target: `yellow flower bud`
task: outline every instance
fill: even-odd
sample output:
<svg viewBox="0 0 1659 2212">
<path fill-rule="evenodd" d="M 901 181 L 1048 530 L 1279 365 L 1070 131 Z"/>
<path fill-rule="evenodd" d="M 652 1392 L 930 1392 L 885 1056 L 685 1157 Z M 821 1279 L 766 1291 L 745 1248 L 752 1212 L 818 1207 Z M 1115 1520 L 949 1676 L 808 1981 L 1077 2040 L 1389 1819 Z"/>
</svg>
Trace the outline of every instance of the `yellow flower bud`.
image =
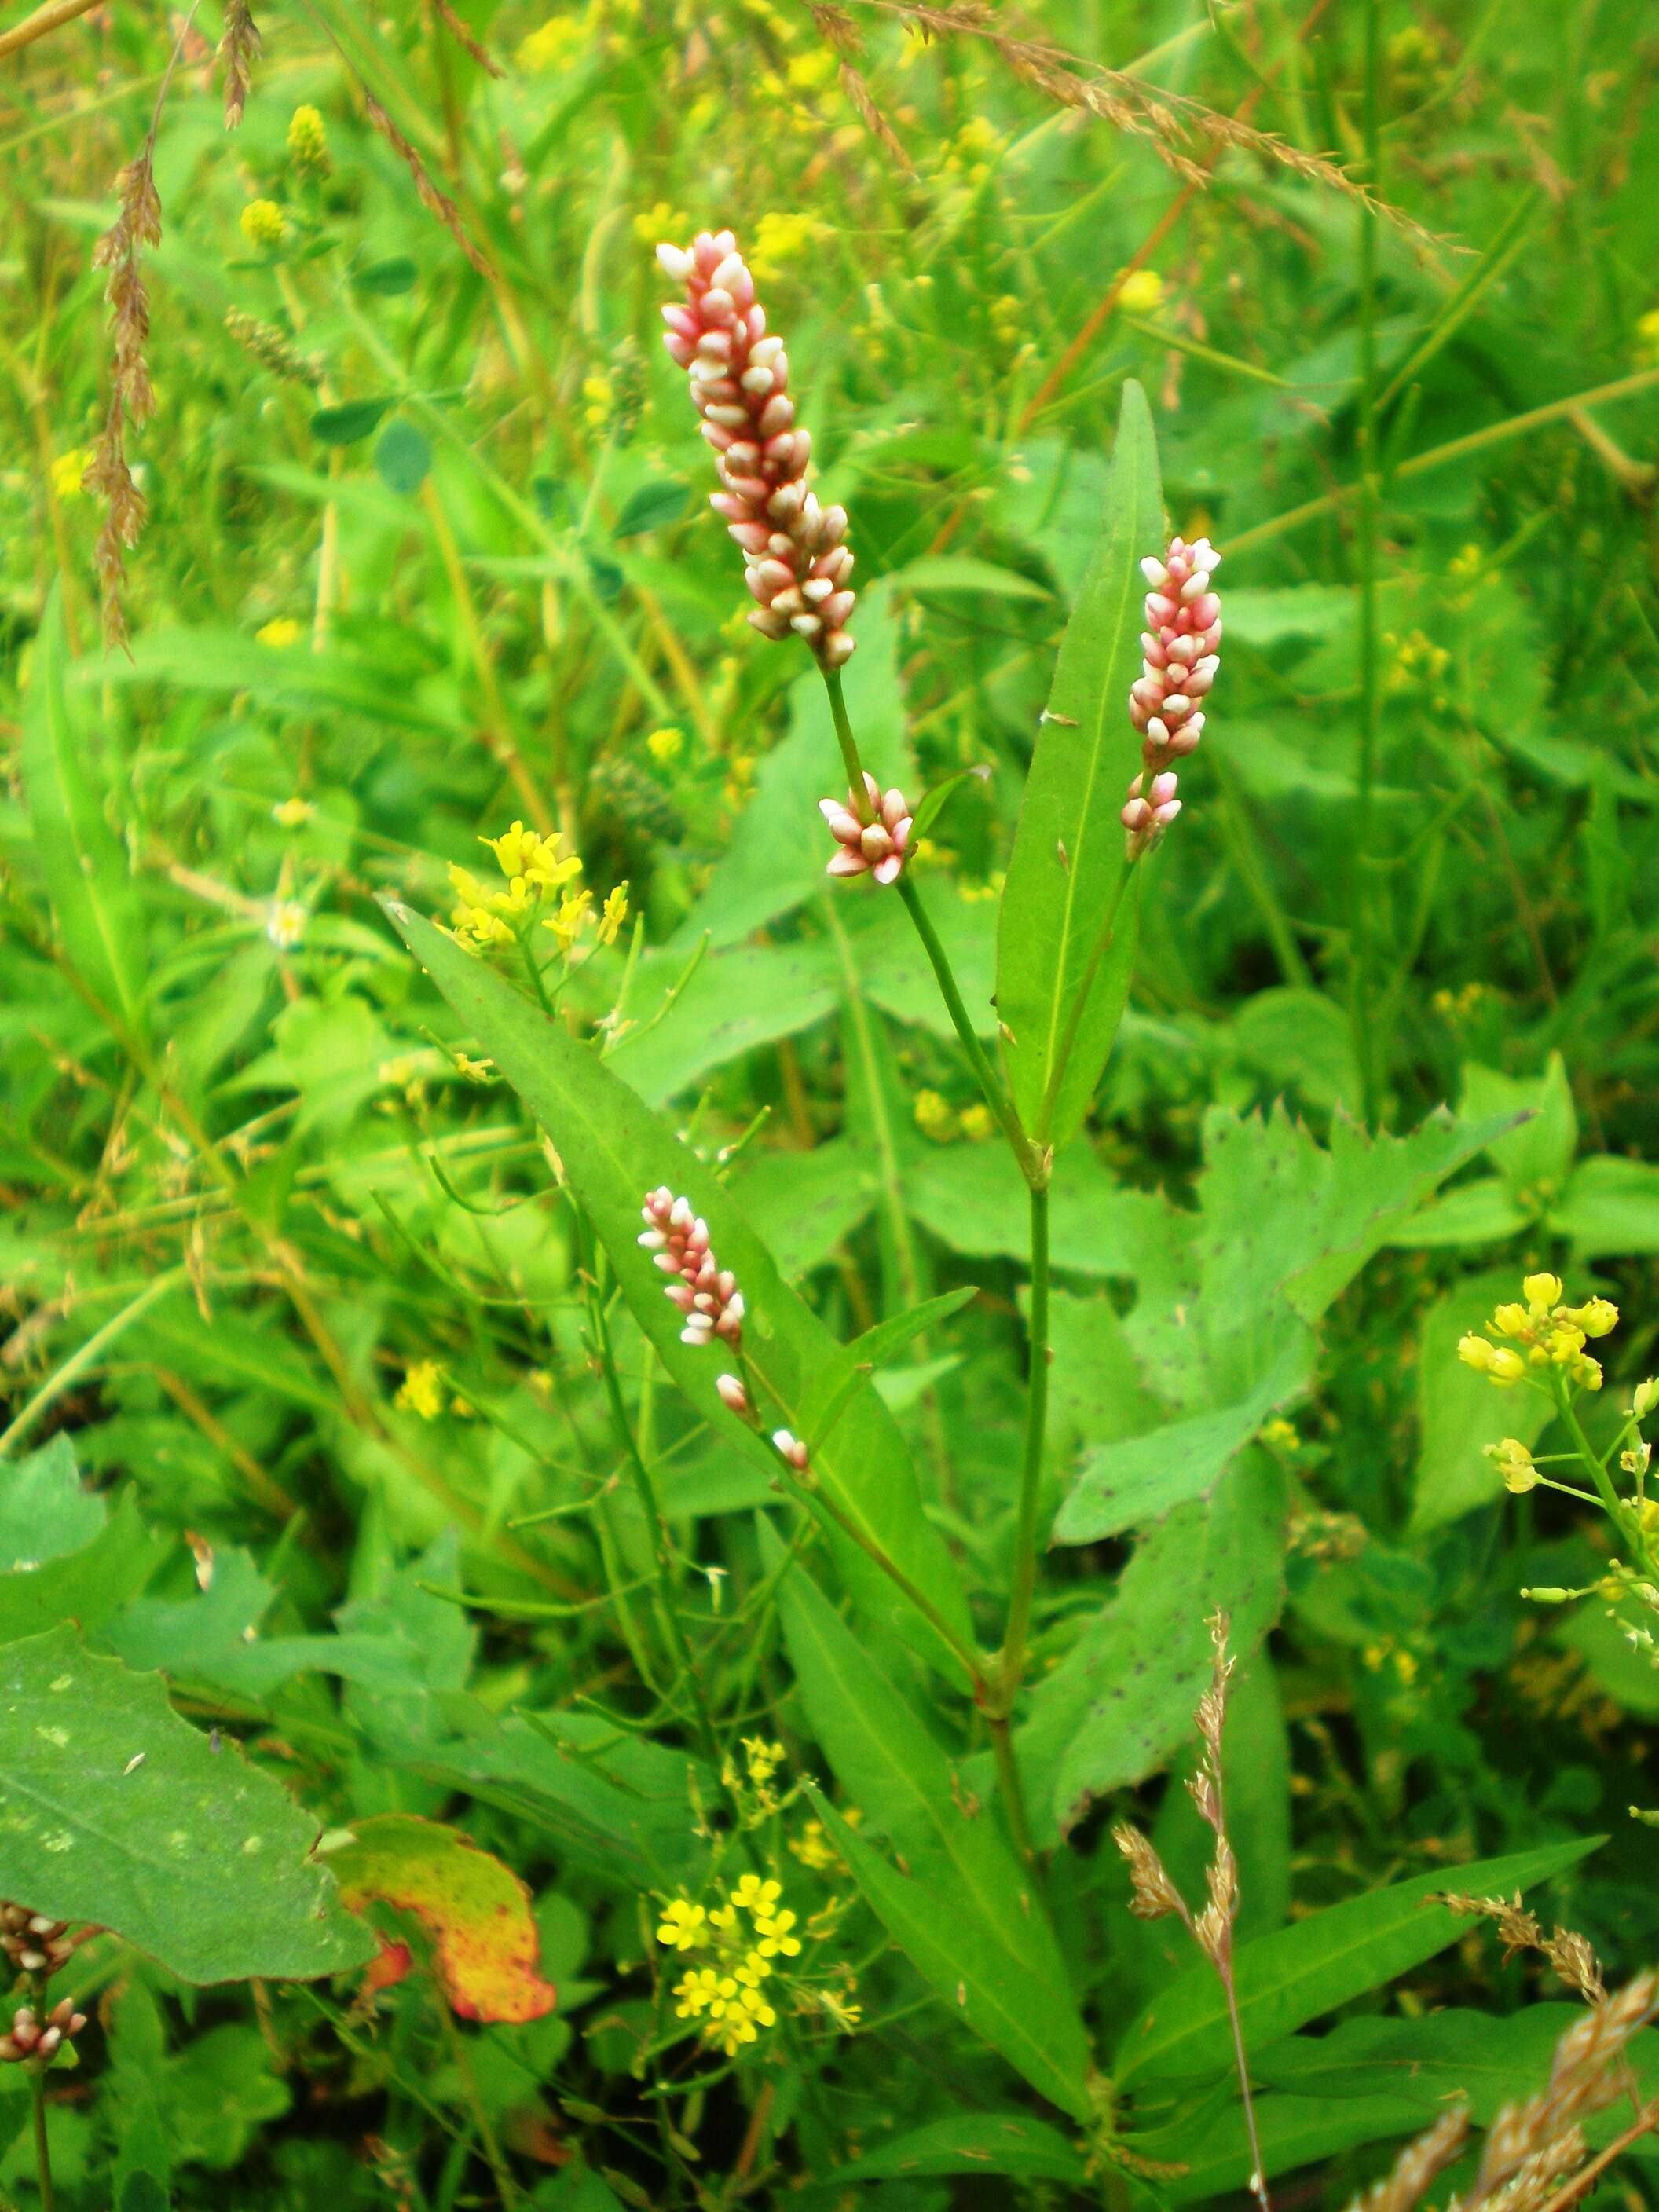
<svg viewBox="0 0 1659 2212">
<path fill-rule="evenodd" d="M 1486 1370 L 1493 1382 L 1501 1387 L 1507 1387 L 1520 1380 L 1525 1372 L 1525 1365 L 1517 1353 L 1505 1346 L 1492 1349 Z"/>
<path fill-rule="evenodd" d="M 1461 1361 L 1480 1372 L 1490 1373 L 1495 1358 L 1495 1349 L 1486 1338 L 1473 1334 L 1467 1334 L 1460 1340 L 1458 1350 Z"/>
<path fill-rule="evenodd" d="M 263 198 L 250 202 L 241 210 L 240 226 L 248 243 L 257 247 L 270 248 L 280 244 L 287 233 L 287 220 L 283 209 L 276 203 Z"/>
<path fill-rule="evenodd" d="M 1534 1315 L 1548 1312 L 1559 1304 L 1563 1295 L 1563 1285 L 1559 1278 L 1546 1272 L 1528 1275 L 1523 1281 L 1523 1293 Z"/>
<path fill-rule="evenodd" d="M 1639 1420 L 1644 1419 L 1659 1401 L 1659 1377 L 1650 1377 L 1638 1385 L 1633 1394 L 1632 1407 L 1632 1417 Z"/>
<path fill-rule="evenodd" d="M 1577 1309 L 1569 1309 L 1565 1316 L 1589 1337 L 1600 1338 L 1610 1333 L 1618 1323 L 1620 1310 L 1611 1301 L 1598 1296 L 1591 1298 Z"/>
<path fill-rule="evenodd" d="M 1528 1448 L 1518 1439 L 1506 1437 L 1498 1443 L 1485 1448 L 1486 1455 L 1492 1458 L 1505 1487 L 1515 1495 L 1524 1494 L 1537 1486 L 1540 1478 Z"/>
<path fill-rule="evenodd" d="M 1526 1329 L 1528 1320 L 1526 1308 L 1513 1302 L 1501 1304 L 1495 1310 L 1491 1325 L 1499 1334 L 1517 1336 Z"/>
</svg>

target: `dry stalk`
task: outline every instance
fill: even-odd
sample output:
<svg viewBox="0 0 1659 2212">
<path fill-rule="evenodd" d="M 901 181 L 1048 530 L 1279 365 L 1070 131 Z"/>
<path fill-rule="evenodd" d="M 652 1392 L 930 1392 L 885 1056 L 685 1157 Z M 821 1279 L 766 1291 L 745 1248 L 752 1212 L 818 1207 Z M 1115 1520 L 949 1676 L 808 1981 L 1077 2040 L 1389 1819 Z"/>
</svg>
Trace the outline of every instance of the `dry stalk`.
<svg viewBox="0 0 1659 2212">
<path fill-rule="evenodd" d="M 1597 2158 L 1589 2159 L 1582 2120 L 1614 2103 L 1630 2084 L 1626 2046 L 1653 2015 L 1659 1975 L 1650 1970 L 1613 1996 L 1590 1998 L 1589 2009 L 1558 2041 L 1544 2088 L 1500 2110 L 1487 2131 L 1479 2168 L 1468 2196 L 1454 2199 L 1450 2212 L 1564 2212 L 1598 2180 L 1613 2157 L 1659 2123 L 1659 2102 L 1638 2108 L 1632 2125 Z M 1437 2177 L 1459 2154 L 1467 2129 L 1467 2109 L 1458 2106 L 1403 2149 L 1389 2175 L 1351 2203 L 1348 2212 L 1412 2212 Z M 1553 1954 L 1516 1900 L 1448 1899 L 1453 1908 L 1482 1911 L 1497 1920 L 1511 1948 L 1534 1947 Z M 1568 1937 L 1569 1951 L 1556 1970 L 1582 1988 L 1585 1955 L 1597 1986 L 1601 1975 L 1583 1939 Z"/>
<path fill-rule="evenodd" d="M 1440 247 L 1442 241 L 1393 204 L 1379 198 L 1329 155 L 1306 152 L 1275 133 L 1263 131 L 1193 98 L 1078 56 L 1046 40 L 1015 36 L 1005 18 L 981 0 L 854 0 L 854 3 L 895 17 L 921 36 L 964 36 L 988 44 L 1011 71 L 1059 106 L 1089 112 L 1147 146 L 1174 173 L 1195 188 L 1207 188 L 1217 154 L 1228 149 L 1246 153 L 1361 204 L 1424 248 Z M 813 9 L 821 29 L 827 9 Z"/>
<path fill-rule="evenodd" d="M 105 296 L 112 310 L 112 392 L 105 424 L 83 477 L 84 488 L 103 497 L 106 512 L 94 553 L 101 587 L 105 646 L 127 646 L 127 630 L 120 595 L 125 573 L 125 553 L 137 543 L 147 518 L 147 503 L 135 482 L 126 456 L 126 428 L 141 423 L 154 412 L 155 401 L 145 352 L 150 326 L 149 296 L 143 273 L 142 251 L 160 242 L 161 211 L 152 171 L 160 119 L 196 12 L 194 4 L 180 26 L 157 95 L 146 137 L 137 155 L 120 171 L 114 183 L 119 207 L 116 221 L 93 248 L 92 265 L 109 270 Z"/>
<path fill-rule="evenodd" d="M 1206 1903 L 1195 1917 L 1147 1839 L 1126 1821 L 1113 1829 L 1114 1840 L 1129 1864 L 1133 1893 L 1131 1911 L 1146 1920 L 1177 1916 L 1216 1972 L 1225 1996 L 1251 2164 L 1249 2187 L 1262 2212 L 1273 2212 L 1265 2179 L 1234 1974 L 1234 1936 L 1239 1899 L 1237 1860 L 1226 1832 L 1222 1755 L 1227 1693 L 1235 1663 L 1226 1652 L 1229 1616 L 1218 1611 L 1208 1622 L 1215 1653 L 1212 1680 L 1197 1705 L 1195 1718 L 1203 1748 L 1199 1770 L 1187 1783 L 1195 1807 L 1216 1839 L 1206 1877 Z"/>
<path fill-rule="evenodd" d="M 474 270 L 493 283 L 498 275 L 491 263 L 472 240 L 462 221 L 458 207 L 434 182 L 418 153 L 359 77 L 357 81 L 368 120 L 392 147 L 409 169 L 420 200 L 454 237 Z"/>
<path fill-rule="evenodd" d="M 487 74 L 499 79 L 505 75 L 504 70 L 490 56 L 447 0 L 431 0 L 434 12 L 457 42 Z"/>
</svg>

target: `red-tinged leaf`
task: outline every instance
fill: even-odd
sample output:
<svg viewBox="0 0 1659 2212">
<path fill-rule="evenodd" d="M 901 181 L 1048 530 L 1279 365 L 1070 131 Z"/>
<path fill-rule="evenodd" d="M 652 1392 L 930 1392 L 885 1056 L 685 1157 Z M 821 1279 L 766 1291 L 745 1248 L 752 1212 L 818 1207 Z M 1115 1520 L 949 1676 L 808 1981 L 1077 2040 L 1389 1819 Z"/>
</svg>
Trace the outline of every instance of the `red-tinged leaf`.
<svg viewBox="0 0 1659 2212">
<path fill-rule="evenodd" d="M 412 1815 L 393 1813 L 356 1823 L 352 1841 L 329 1853 L 327 1862 L 347 1906 L 360 1912 L 379 1901 L 412 1916 L 434 1940 L 434 1966 L 451 2006 L 462 2017 L 483 2021 L 522 2023 L 541 2017 L 555 2006 L 557 1990 L 538 1972 L 538 1941 L 526 1887 L 504 1864 L 454 1829 Z M 402 1977 L 384 1971 L 389 1960 L 385 1953 L 369 1974 L 384 1973 L 383 1986 Z"/>
</svg>

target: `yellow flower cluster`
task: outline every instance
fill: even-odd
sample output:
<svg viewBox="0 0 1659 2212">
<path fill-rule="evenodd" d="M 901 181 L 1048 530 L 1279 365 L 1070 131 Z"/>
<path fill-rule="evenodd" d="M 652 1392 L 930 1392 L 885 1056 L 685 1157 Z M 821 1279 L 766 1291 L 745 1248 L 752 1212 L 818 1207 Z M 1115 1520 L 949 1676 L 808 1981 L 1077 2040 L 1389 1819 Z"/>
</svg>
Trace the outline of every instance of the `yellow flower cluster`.
<svg viewBox="0 0 1659 2212">
<path fill-rule="evenodd" d="M 1488 1334 L 1468 1334 L 1459 1341 L 1459 1354 L 1463 1362 L 1500 1387 L 1510 1387 L 1537 1370 L 1558 1370 L 1568 1383 L 1593 1390 L 1600 1389 L 1603 1376 L 1600 1364 L 1583 1351 L 1587 1340 L 1606 1335 L 1618 1324 L 1619 1310 L 1610 1301 L 1596 1296 L 1577 1308 L 1565 1305 L 1561 1279 L 1546 1272 L 1526 1276 L 1522 1286 L 1524 1302 L 1499 1304 L 1487 1325 Z M 1492 1337 L 1512 1341 L 1492 1343 Z"/>
<path fill-rule="evenodd" d="M 1131 272 L 1123 281 L 1118 292 L 1118 307 L 1129 315 L 1146 315 L 1152 313 L 1162 304 L 1165 290 L 1164 278 L 1156 271 L 1146 268 Z"/>
<path fill-rule="evenodd" d="M 299 642 L 303 634 L 301 623 L 293 617 L 277 617 L 268 622 L 255 632 L 255 641 L 266 647 L 278 650 L 289 648 Z"/>
<path fill-rule="evenodd" d="M 665 1905 L 656 1932 L 659 1942 L 682 1954 L 712 1951 L 713 1962 L 688 1969 L 674 1988 L 677 2017 L 698 2021 L 701 2037 L 729 2057 L 776 2021 L 777 2013 L 765 1993 L 765 1984 L 779 1969 L 774 1962 L 799 1956 L 803 1946 L 794 1932 L 799 1916 L 781 1904 L 781 1883 L 750 1873 L 712 1910 L 681 1896 Z M 765 1766 L 774 1753 L 781 1760 L 783 1748 L 754 1739 L 745 1744 L 752 1772 L 757 1762 Z"/>
<path fill-rule="evenodd" d="M 319 173 L 328 169 L 329 162 L 325 124 L 319 109 L 308 104 L 295 108 L 287 131 L 287 149 L 297 168 Z"/>
<path fill-rule="evenodd" d="M 426 1358 L 409 1366 L 394 1402 L 399 1409 L 413 1413 L 428 1423 L 436 1419 L 443 1410 L 441 1376 L 436 1363 Z"/>
<path fill-rule="evenodd" d="M 596 914 L 590 890 L 573 886 L 583 866 L 580 857 L 558 858 L 558 839 L 527 830 L 519 820 L 499 837 L 480 839 L 493 851 L 505 881 L 505 889 L 489 888 L 460 866 L 451 864 L 448 875 L 458 900 L 451 918 L 455 936 L 465 946 L 480 951 L 512 941 L 543 903 L 557 896 L 556 908 L 541 918 L 541 927 L 553 933 L 562 954 L 568 953 L 584 927 L 592 927 L 599 944 L 614 944 L 628 913 L 627 884 L 615 886 Z"/>
<path fill-rule="evenodd" d="M 774 279 L 790 264 L 802 259 L 810 251 L 828 242 L 836 235 L 832 227 L 817 217 L 799 210 L 763 214 L 756 226 L 749 262 L 757 278 L 763 282 Z"/>
<path fill-rule="evenodd" d="M 240 226 L 247 242 L 257 248 L 272 248 L 280 244 L 286 234 L 287 220 L 282 207 L 270 199 L 261 198 L 248 203 L 242 210 L 240 218 Z"/>
<path fill-rule="evenodd" d="M 916 1125 L 924 1135 L 934 1141 L 943 1143 L 958 1138 L 971 1143 L 981 1143 L 995 1134 L 996 1124 L 989 1109 L 982 1101 L 974 1101 L 957 1112 L 938 1091 L 925 1088 L 917 1094 L 913 1111 Z"/>
</svg>

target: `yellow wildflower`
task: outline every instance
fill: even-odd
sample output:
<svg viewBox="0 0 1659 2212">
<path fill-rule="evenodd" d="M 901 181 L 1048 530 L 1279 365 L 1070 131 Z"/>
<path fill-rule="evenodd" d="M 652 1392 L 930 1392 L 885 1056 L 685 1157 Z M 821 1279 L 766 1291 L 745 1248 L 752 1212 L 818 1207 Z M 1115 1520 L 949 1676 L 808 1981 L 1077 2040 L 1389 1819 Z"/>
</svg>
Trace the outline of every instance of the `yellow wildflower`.
<svg viewBox="0 0 1659 2212">
<path fill-rule="evenodd" d="M 781 1883 L 775 1880 L 763 1880 L 751 1872 L 743 1875 L 730 1897 L 732 1906 L 755 1913 L 769 1912 L 781 1897 Z"/>
<path fill-rule="evenodd" d="M 634 216 L 631 227 L 635 239 L 642 245 L 653 246 L 660 240 L 678 239 L 689 234 L 694 228 L 693 220 L 665 200 Z"/>
<path fill-rule="evenodd" d="M 56 457 L 51 464 L 50 474 L 52 494 L 61 502 L 80 495 L 83 490 L 82 477 L 92 456 L 88 449 L 73 448 Z"/>
<path fill-rule="evenodd" d="M 1523 1280 L 1522 1289 L 1531 1316 L 1535 1318 L 1547 1315 L 1562 1300 L 1564 1286 L 1559 1278 L 1546 1272 L 1528 1275 Z"/>
<path fill-rule="evenodd" d="M 1273 1448 L 1284 1450 L 1295 1450 L 1299 1447 L 1300 1438 L 1294 1425 L 1282 1417 L 1275 1417 L 1266 1423 L 1260 1432 L 1260 1441 Z"/>
<path fill-rule="evenodd" d="M 295 108 L 287 131 L 287 148 L 297 167 L 320 173 L 328 167 L 328 153 L 325 126 L 323 117 L 316 106 L 307 104 Z"/>
<path fill-rule="evenodd" d="M 285 649 L 296 644 L 303 635 L 301 623 L 292 617 L 279 617 L 269 621 L 255 632 L 255 642 L 272 649 Z"/>
<path fill-rule="evenodd" d="M 1485 1455 L 1492 1459 L 1505 1487 L 1514 1494 L 1524 1494 L 1537 1486 L 1540 1477 L 1530 1451 L 1523 1443 L 1513 1437 L 1505 1437 L 1497 1443 L 1484 1447 Z"/>
<path fill-rule="evenodd" d="M 554 933 L 561 953 L 568 953 L 574 943 L 592 905 L 592 893 L 585 888 L 576 891 L 565 893 L 556 915 L 544 919 L 541 927 Z"/>
<path fill-rule="evenodd" d="M 805 256 L 809 251 L 836 235 L 832 227 L 817 217 L 798 210 L 763 214 L 756 226 L 749 263 L 756 276 L 764 281 L 778 275 L 782 267 Z"/>
<path fill-rule="evenodd" d="M 495 1070 L 493 1060 L 474 1060 L 464 1052 L 458 1051 L 453 1055 L 456 1072 L 468 1081 L 482 1085 L 490 1083 L 494 1079 Z"/>
<path fill-rule="evenodd" d="M 776 1956 L 793 1957 L 799 1955 L 802 1948 L 800 1940 L 792 1933 L 799 1917 L 793 1911 L 786 1909 L 776 1912 L 756 1912 L 754 1916 L 756 1929 L 761 1940 L 757 1947 L 761 1957 L 768 1959 Z"/>
<path fill-rule="evenodd" d="M 709 1916 L 703 1907 L 684 1898 L 675 1898 L 665 1905 L 657 1931 L 658 1941 L 666 1946 L 683 1951 L 694 1948 L 705 1941 Z"/>
<path fill-rule="evenodd" d="M 786 1756 L 785 1747 L 780 1742 L 769 1742 L 759 1737 L 742 1739 L 750 1779 L 757 1787 L 763 1787 L 769 1783 Z"/>
<path fill-rule="evenodd" d="M 444 1407 L 441 1382 L 437 1363 L 426 1358 L 409 1366 L 394 1402 L 400 1410 L 415 1413 L 421 1419 L 429 1422 L 437 1419 Z"/>
<path fill-rule="evenodd" d="M 1162 302 L 1164 292 L 1164 280 L 1155 270 L 1143 269 L 1132 272 L 1123 282 L 1118 293 L 1118 304 L 1127 313 L 1144 316 L 1155 311 Z"/>
<path fill-rule="evenodd" d="M 1589 1338 L 1599 1338 L 1609 1334 L 1617 1324 L 1620 1316 L 1618 1307 L 1604 1297 L 1595 1296 L 1577 1309 L 1565 1309 L 1565 1318 Z"/>
<path fill-rule="evenodd" d="M 308 800 L 296 794 L 274 805 L 271 811 L 273 821 L 284 829 L 296 829 L 311 820 L 316 810 Z"/>
<path fill-rule="evenodd" d="M 1638 1385 L 1632 1394 L 1632 1417 L 1638 1420 L 1644 1419 L 1659 1401 L 1659 1377 L 1651 1377 Z"/>
<path fill-rule="evenodd" d="M 936 1141 L 944 1141 L 951 1133 L 956 1124 L 956 1117 L 947 1101 L 937 1091 L 924 1087 L 916 1095 L 913 1109 L 915 1124 L 924 1135 Z"/>
<path fill-rule="evenodd" d="M 521 41 L 515 54 L 520 69 L 528 74 L 546 74 L 571 62 L 583 49 L 588 41 L 588 26 L 584 15 L 553 15 Z"/>
<path fill-rule="evenodd" d="M 976 1144 L 986 1142 L 995 1134 L 996 1127 L 994 1119 L 988 1107 L 981 1101 L 975 1101 L 961 1110 L 958 1121 L 960 1133 L 969 1142 Z"/>
<path fill-rule="evenodd" d="M 242 210 L 240 218 L 240 226 L 245 238 L 250 245 L 258 248 L 271 248 L 280 244 L 287 233 L 287 218 L 282 207 L 271 200 L 261 198 L 248 203 Z"/>
<path fill-rule="evenodd" d="M 628 885 L 625 882 L 614 887 L 605 898 L 597 926 L 596 934 L 599 944 L 609 945 L 615 943 L 629 913 Z"/>
<path fill-rule="evenodd" d="M 660 764 L 666 765 L 679 757 L 684 746 L 684 734 L 678 728 L 669 726 L 659 728 L 648 735 L 645 742 L 651 757 Z"/>
</svg>

